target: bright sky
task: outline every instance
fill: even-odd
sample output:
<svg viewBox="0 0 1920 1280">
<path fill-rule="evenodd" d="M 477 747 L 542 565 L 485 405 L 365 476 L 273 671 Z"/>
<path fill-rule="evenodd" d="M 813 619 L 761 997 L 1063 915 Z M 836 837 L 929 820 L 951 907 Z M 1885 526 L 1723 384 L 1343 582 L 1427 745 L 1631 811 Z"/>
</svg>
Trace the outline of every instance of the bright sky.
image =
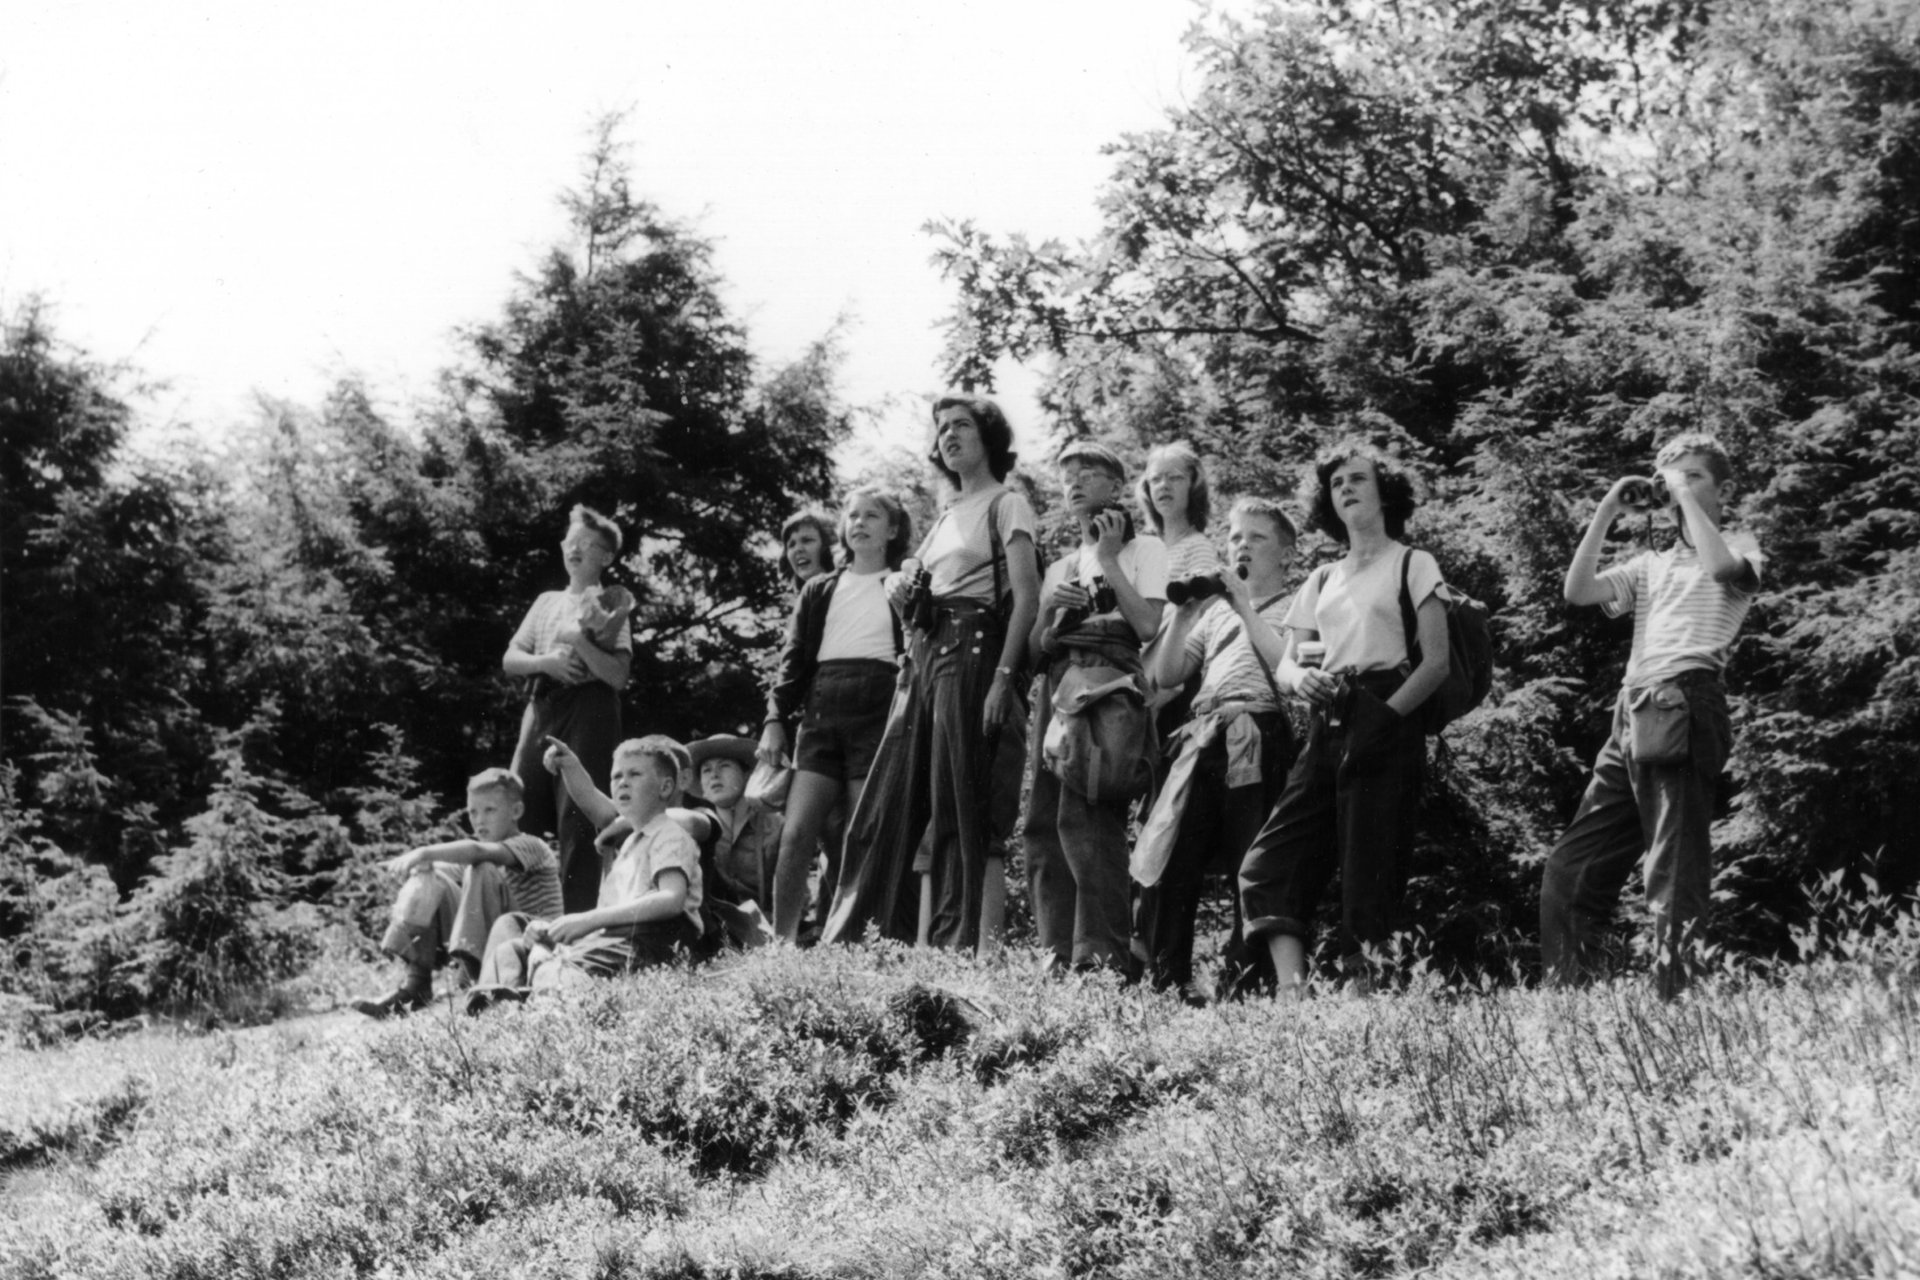
<svg viewBox="0 0 1920 1280">
<path fill-rule="evenodd" d="M 878 0 L 660 0 L 532 5 L 477 3 L 16 3 L 0 40 L 0 307 L 39 290 L 54 304 L 56 332 L 102 359 L 126 359 L 170 385 L 146 406 L 151 418 L 215 430 L 249 415 L 253 389 L 312 405 L 336 375 L 359 371 L 401 419 L 456 353 L 455 326 L 494 317 L 512 282 L 564 228 L 555 195 L 574 181 L 593 118 L 627 108 L 637 190 L 719 241 L 718 261 L 760 356 L 784 361 L 850 312 L 845 390 L 856 404 L 937 389 L 937 322 L 951 303 L 920 226 L 934 216 L 973 217 L 988 229 L 1076 239 L 1094 231 L 1107 142 L 1160 121 L 1191 80 L 1181 35 L 1202 12 L 1189 0 L 969 0 L 937 5 Z M 1001 387 L 1022 436 L 1035 427 L 1030 378 L 1013 375 Z"/>
</svg>

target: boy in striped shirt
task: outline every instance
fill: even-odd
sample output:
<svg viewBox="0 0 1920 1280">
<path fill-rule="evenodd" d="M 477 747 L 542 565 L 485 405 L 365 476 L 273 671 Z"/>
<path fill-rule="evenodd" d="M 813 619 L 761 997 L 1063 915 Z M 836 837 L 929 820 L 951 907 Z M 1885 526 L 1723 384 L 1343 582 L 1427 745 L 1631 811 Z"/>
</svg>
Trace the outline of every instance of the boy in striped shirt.
<svg viewBox="0 0 1920 1280">
<path fill-rule="evenodd" d="M 1596 566 L 1608 530 L 1645 479 L 1618 479 L 1599 504 L 1565 577 L 1565 598 L 1573 605 L 1600 605 L 1611 616 L 1634 615 L 1633 646 L 1611 728 L 1575 817 L 1548 857 L 1541 891 L 1542 954 L 1548 982 L 1563 984 L 1582 980 L 1593 968 L 1594 935 L 1604 926 L 1635 863 L 1641 863 L 1655 934 L 1656 979 L 1663 995 L 1675 995 L 1686 981 L 1686 951 L 1696 940 L 1708 906 L 1712 872 L 1710 832 L 1714 787 L 1728 757 L 1732 738 L 1721 669 L 1759 585 L 1763 556 L 1751 535 L 1720 531 L 1723 510 L 1733 491 L 1731 460 L 1713 435 L 1694 432 L 1675 436 L 1657 454 L 1653 501 L 1671 503 L 1680 529 L 1675 545 L 1663 552 L 1645 551 L 1602 572 Z"/>
<path fill-rule="evenodd" d="M 518 830 L 524 807 L 521 779 L 509 770 L 493 767 L 473 777 L 468 784 L 467 815 L 475 838 L 414 848 L 386 862 L 386 868 L 403 876 L 381 949 L 401 962 L 406 972 L 399 988 L 383 998 L 352 1001 L 355 1010 L 377 1020 L 409 1013 L 431 1004 L 433 966 L 443 952 L 463 966 L 470 981 L 481 963 L 491 927 L 501 916 L 516 912 L 545 918 L 559 914 L 562 904 L 559 864 L 554 852 L 542 839 Z"/>
</svg>

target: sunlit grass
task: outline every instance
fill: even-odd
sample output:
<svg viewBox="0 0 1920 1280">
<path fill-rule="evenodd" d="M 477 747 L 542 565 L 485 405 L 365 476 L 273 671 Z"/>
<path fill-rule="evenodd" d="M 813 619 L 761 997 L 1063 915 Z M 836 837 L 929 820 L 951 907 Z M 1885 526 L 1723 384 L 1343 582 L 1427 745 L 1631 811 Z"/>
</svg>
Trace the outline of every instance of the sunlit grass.
<svg viewBox="0 0 1920 1280">
<path fill-rule="evenodd" d="M 72 1135 L 17 1165 L 0 1225 L 0 1275 L 312 1276 L 374 1273 L 646 1276 L 1895 1275 L 1920 1267 L 1919 935 L 1910 922 L 1788 970 L 1712 979 L 1668 1005 L 1637 978 L 1570 994 L 1504 988 L 1468 992 L 1423 977 L 1398 994 L 1195 1009 L 1099 978 L 1052 978 L 1026 953 L 991 966 L 893 950 L 763 954 L 693 973 L 656 973 L 469 1021 L 443 1008 L 396 1025 L 333 1017 L 202 1039 L 164 1036 L 11 1056 L 10 1132 Z"/>
</svg>

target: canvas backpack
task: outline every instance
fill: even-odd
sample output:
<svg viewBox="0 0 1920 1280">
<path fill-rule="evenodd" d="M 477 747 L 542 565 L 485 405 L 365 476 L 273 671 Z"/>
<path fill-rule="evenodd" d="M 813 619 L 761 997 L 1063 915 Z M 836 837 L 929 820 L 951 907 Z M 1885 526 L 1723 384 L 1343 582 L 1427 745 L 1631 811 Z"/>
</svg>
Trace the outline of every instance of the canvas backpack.
<svg viewBox="0 0 1920 1280">
<path fill-rule="evenodd" d="M 1449 646 L 1449 668 L 1445 680 L 1421 708 L 1426 733 L 1437 734 L 1456 719 L 1480 705 L 1491 688 L 1494 664 L 1489 609 L 1481 602 L 1442 582 L 1433 593 L 1445 606 Z M 1421 659 L 1417 623 L 1408 580 L 1413 551 L 1408 549 L 1403 558 L 1399 599 L 1410 665 L 1417 667 Z"/>
</svg>

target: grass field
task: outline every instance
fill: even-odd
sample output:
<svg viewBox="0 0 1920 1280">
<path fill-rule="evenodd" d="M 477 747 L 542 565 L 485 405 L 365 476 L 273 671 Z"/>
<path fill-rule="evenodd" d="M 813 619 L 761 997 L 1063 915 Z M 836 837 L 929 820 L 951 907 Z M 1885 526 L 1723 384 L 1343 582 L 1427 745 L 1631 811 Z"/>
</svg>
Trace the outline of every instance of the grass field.
<svg viewBox="0 0 1920 1280">
<path fill-rule="evenodd" d="M 402 1023 L 375 1024 L 338 1012 L 245 1032 L 167 1033 L 6 1054 L 0 1062 L 0 1277 L 755 1276 L 1888 1276 L 1920 1273 L 1920 937 L 1912 927 L 1808 966 L 1711 982 L 1670 1006 L 1629 982 L 1572 994 L 1426 987 L 1362 1000 L 1323 996 L 1291 1010 L 1260 1002 L 1198 1010 L 1102 980 L 1050 978 L 1030 955 L 982 968 L 940 955 L 839 950 L 761 955 L 693 973 L 658 973 L 467 1020 L 444 1007 Z"/>
</svg>

